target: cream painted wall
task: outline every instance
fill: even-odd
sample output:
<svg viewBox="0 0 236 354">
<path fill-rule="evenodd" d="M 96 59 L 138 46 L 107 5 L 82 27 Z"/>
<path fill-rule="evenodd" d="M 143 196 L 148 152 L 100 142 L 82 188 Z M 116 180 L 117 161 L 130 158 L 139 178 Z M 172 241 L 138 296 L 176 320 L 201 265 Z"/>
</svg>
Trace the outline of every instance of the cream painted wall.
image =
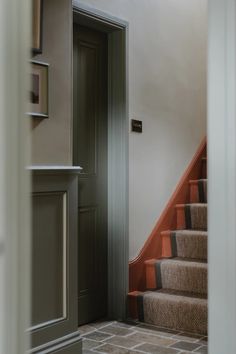
<svg viewBox="0 0 236 354">
<path fill-rule="evenodd" d="M 136 257 L 153 228 L 174 189 L 202 139 L 206 133 L 206 61 L 207 17 L 207 0 L 78 0 L 74 3 L 83 4 L 98 9 L 125 20 L 129 21 L 129 114 L 131 118 L 143 120 L 143 134 L 130 133 L 130 181 L 129 185 L 130 211 L 130 259 Z"/>
<path fill-rule="evenodd" d="M 43 54 L 35 57 L 32 59 L 44 61 L 50 64 L 49 71 L 49 118 L 41 120 L 32 118 L 32 164 L 67 164 L 71 165 L 72 161 L 72 144 L 71 135 L 72 113 L 72 13 L 72 0 L 46 0 L 44 4 L 43 29 Z"/>
</svg>

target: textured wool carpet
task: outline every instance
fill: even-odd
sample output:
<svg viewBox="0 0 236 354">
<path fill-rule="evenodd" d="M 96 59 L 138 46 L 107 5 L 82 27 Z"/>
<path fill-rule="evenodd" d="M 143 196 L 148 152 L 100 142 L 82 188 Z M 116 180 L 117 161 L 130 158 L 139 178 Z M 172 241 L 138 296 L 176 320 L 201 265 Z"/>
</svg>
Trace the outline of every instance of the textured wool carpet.
<svg viewBox="0 0 236 354">
<path fill-rule="evenodd" d="M 207 179 L 199 179 L 198 182 L 199 203 L 185 204 L 185 220 L 186 230 L 177 230 L 171 232 L 171 240 L 172 258 L 156 260 L 155 264 L 156 280 L 156 291 L 147 291 L 138 296 L 138 304 L 139 320 L 152 324 L 172 329 L 193 332 L 201 334 L 207 334 Z"/>
<path fill-rule="evenodd" d="M 171 236 L 172 250 L 172 256 L 178 256 L 184 258 L 198 259 L 207 260 L 207 231 L 187 230 L 180 230 L 175 232 L 172 232 Z"/>
</svg>

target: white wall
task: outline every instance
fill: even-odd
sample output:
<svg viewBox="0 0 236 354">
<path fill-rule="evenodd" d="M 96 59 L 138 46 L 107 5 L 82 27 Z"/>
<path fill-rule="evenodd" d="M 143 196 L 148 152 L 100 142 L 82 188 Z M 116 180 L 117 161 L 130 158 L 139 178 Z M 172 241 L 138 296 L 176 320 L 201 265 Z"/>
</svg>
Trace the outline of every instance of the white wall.
<svg viewBox="0 0 236 354">
<path fill-rule="evenodd" d="M 93 7 L 129 22 L 129 113 L 131 118 L 143 120 L 143 134 L 130 133 L 130 248 L 130 259 L 134 258 L 139 252 L 150 233 L 180 178 L 206 132 L 206 72 L 207 0 L 80 0 L 74 2 L 81 3 Z"/>
</svg>

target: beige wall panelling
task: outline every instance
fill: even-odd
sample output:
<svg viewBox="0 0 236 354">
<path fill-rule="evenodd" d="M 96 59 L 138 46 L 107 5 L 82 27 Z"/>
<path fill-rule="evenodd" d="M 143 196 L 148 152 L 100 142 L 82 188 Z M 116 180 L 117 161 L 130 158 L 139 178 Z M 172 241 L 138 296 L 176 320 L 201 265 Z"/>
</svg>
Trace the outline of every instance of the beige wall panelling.
<svg viewBox="0 0 236 354">
<path fill-rule="evenodd" d="M 41 55 L 37 55 L 32 59 L 46 62 L 50 64 L 49 69 L 49 119 L 30 118 L 32 122 L 32 164 L 70 165 L 72 162 L 72 7 L 71 0 L 45 0 L 43 10 L 43 51 Z"/>
</svg>

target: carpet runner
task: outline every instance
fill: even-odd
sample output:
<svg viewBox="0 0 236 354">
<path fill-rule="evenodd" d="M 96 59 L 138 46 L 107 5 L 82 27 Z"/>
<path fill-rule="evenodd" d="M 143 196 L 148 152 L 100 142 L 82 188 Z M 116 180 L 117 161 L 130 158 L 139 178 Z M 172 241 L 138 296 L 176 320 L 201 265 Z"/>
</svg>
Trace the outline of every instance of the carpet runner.
<svg viewBox="0 0 236 354">
<path fill-rule="evenodd" d="M 153 279 L 146 284 L 147 291 L 139 293 L 137 297 L 137 307 L 139 320 L 148 323 L 172 329 L 198 333 L 201 334 L 207 334 L 207 182 L 205 173 L 197 181 L 189 181 L 190 195 L 190 203 L 180 206 L 184 213 L 184 221 L 185 229 L 171 231 L 169 234 L 171 247 L 172 257 L 168 258 L 155 260 L 153 259 L 146 262 L 146 267 L 152 268 L 152 275 Z M 191 198 L 191 188 L 197 188 L 198 193 L 197 197 Z M 177 221 L 177 226 L 184 224 Z"/>
</svg>

